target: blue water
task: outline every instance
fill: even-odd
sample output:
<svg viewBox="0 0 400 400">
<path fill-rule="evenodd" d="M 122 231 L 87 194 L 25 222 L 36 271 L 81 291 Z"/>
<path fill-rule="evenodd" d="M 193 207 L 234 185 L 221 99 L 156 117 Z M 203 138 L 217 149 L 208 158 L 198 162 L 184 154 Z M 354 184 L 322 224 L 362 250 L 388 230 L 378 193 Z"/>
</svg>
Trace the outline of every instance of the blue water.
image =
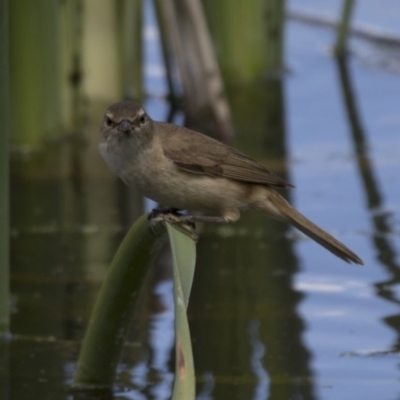
<svg viewBox="0 0 400 400">
<path fill-rule="evenodd" d="M 398 155 L 400 147 L 400 75 L 370 68 L 356 56 L 349 59 L 349 69 L 367 147 L 366 154 L 372 167 L 377 189 L 382 197 L 378 208 L 369 209 L 366 191 L 360 176 L 338 76 L 338 69 L 329 54 L 329 49 L 334 40 L 333 32 L 293 22 L 288 25 L 288 45 L 287 60 L 292 72 L 287 80 L 286 91 L 289 110 L 289 145 L 292 162 L 291 172 L 296 189 L 293 194 L 295 204 L 307 215 L 336 234 L 365 260 L 365 268 L 350 267 L 314 248 L 314 244 L 309 241 L 300 242 L 297 246 L 297 253 L 301 260 L 302 270 L 296 277 L 296 287 L 307 294 L 300 307 L 301 313 L 307 322 L 306 341 L 313 354 L 313 367 L 317 376 L 318 399 L 389 399 L 398 397 L 399 363 L 399 325 L 387 322 L 399 320 L 399 303 L 400 239 L 399 234 L 400 184 Z M 357 9 L 368 8 L 356 15 L 370 21 L 373 15 L 377 17 L 375 23 L 390 27 L 394 17 L 393 8 L 400 6 L 397 2 L 389 2 L 392 6 L 378 8 L 376 2 L 358 2 Z M 306 1 L 313 11 L 334 11 L 334 2 L 320 2 Z M 387 281 L 386 288 L 393 293 L 392 301 L 377 293 L 377 284 Z M 394 252 L 389 256 L 381 251 L 379 240 Z M 388 231 L 379 231 L 379 219 L 387 221 Z M 354 41 L 353 47 L 364 45 Z M 291 1 L 297 7 L 302 2 Z"/>
</svg>

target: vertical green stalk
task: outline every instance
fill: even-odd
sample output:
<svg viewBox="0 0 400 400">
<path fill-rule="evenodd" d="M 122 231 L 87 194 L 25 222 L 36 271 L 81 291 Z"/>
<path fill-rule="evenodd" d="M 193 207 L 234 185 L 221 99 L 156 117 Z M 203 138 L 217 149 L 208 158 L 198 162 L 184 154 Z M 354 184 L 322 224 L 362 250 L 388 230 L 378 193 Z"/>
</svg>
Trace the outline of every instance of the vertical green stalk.
<svg viewBox="0 0 400 400">
<path fill-rule="evenodd" d="M 117 1 L 113 0 L 83 0 L 84 13 L 82 22 L 84 27 L 82 41 L 82 56 L 83 54 L 82 66 L 84 73 L 84 79 L 82 83 L 82 89 L 87 97 L 93 100 L 100 100 L 107 103 L 121 99 L 122 95 L 121 64 L 121 59 L 118 48 L 119 40 L 119 22 L 117 11 Z"/>
<path fill-rule="evenodd" d="M 334 54 L 339 57 L 343 57 L 346 52 L 346 46 L 349 28 L 350 23 L 353 9 L 354 9 L 354 0 L 343 0 L 343 4 L 341 21 L 338 30 L 337 34 L 336 43 L 334 47 Z"/>
<path fill-rule="evenodd" d="M 19 0 L 12 0 L 10 4 L 10 67 L 11 104 L 13 125 L 12 142 L 16 144 L 27 144 L 34 145 L 39 143 L 43 130 L 43 126 L 42 121 L 43 115 L 41 111 L 44 100 L 43 83 L 41 79 L 40 47 L 39 46 L 40 42 L 38 28 L 36 22 L 36 4 Z"/>
<path fill-rule="evenodd" d="M 79 125 L 82 101 L 81 85 L 83 75 L 82 68 L 83 56 L 82 52 L 83 22 L 83 15 L 84 9 L 83 4 L 83 0 L 70 0 L 61 4 L 61 14 L 60 18 L 61 24 L 61 36 L 62 40 L 60 56 L 61 60 L 61 73 L 62 79 L 61 86 L 62 118 L 63 124 L 68 131 L 76 131 L 77 126 Z"/>
<path fill-rule="evenodd" d="M 240 82 L 245 83 L 253 82 L 265 74 L 279 70 L 282 66 L 283 31 L 285 0 L 253 0 L 236 2 L 233 8 L 231 0 L 203 0 L 205 9 L 216 47 L 221 70 L 227 84 Z"/>
<path fill-rule="evenodd" d="M 50 135 L 59 134 L 61 125 L 60 87 L 61 83 L 60 75 L 59 10 L 59 3 L 52 0 L 43 0 L 39 2 L 28 2 L 24 0 L 13 0 L 10 4 L 10 71 L 11 105 L 13 125 L 12 142 L 19 145 L 27 145 L 35 147 L 39 145 Z"/>
<path fill-rule="evenodd" d="M 266 11 L 265 12 L 266 27 L 267 35 L 266 34 L 267 45 L 265 50 L 266 54 L 266 68 L 267 72 L 276 72 L 282 70 L 284 66 L 284 49 L 283 45 L 284 41 L 284 32 L 285 10 L 285 0 L 267 0 L 265 7 Z"/>
<path fill-rule="evenodd" d="M 42 104 L 43 126 L 42 137 L 60 136 L 62 127 L 61 120 L 61 55 L 60 46 L 61 42 L 60 33 L 60 24 L 61 8 L 58 1 L 50 0 L 42 0 L 38 12 L 37 18 L 40 31 L 40 43 L 37 44 L 43 49 L 41 54 L 41 80 L 43 84 L 44 98 L 44 103 Z"/>
<path fill-rule="evenodd" d="M 124 97 L 128 99 L 135 99 L 141 102 L 143 95 L 143 39 L 142 35 L 143 27 L 143 4 L 142 0 L 123 0 L 122 3 L 120 18 L 121 24 L 121 51 L 122 73 L 122 77 Z"/>
<path fill-rule="evenodd" d="M 0 104 L 0 119 L 1 123 L 0 140 L 0 242 L 0 336 L 7 334 L 9 330 L 9 138 L 10 120 L 9 115 L 10 109 L 9 86 L 9 47 L 8 24 L 8 0 L 0 0 Z"/>
</svg>

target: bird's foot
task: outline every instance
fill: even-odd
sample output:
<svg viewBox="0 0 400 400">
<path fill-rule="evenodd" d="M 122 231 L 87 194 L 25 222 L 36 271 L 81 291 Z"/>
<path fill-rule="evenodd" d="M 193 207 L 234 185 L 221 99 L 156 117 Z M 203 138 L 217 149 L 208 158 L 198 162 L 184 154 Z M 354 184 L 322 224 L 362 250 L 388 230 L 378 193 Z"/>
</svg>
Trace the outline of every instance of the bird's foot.
<svg viewBox="0 0 400 400">
<path fill-rule="evenodd" d="M 155 226 L 159 223 L 166 222 L 173 224 L 182 230 L 187 234 L 194 240 L 197 241 L 198 235 L 195 231 L 195 223 L 189 219 L 185 219 L 186 216 L 182 214 L 181 210 L 172 208 L 170 209 L 153 209 L 148 217 L 149 225 L 149 229 L 153 235 L 155 234 L 154 230 Z"/>
</svg>

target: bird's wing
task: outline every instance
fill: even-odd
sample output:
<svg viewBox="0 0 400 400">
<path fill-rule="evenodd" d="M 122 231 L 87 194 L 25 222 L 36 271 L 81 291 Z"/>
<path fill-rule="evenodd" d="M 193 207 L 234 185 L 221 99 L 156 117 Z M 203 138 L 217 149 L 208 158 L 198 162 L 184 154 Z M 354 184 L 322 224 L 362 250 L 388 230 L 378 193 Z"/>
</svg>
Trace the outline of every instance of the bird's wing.
<svg viewBox="0 0 400 400">
<path fill-rule="evenodd" d="M 273 185 L 284 187 L 293 186 L 264 167 L 237 150 L 227 146 L 222 143 L 200 133 L 183 128 L 168 124 L 167 129 L 159 129 L 164 132 L 162 135 L 162 145 L 165 156 L 171 160 L 182 170 L 190 173 L 221 177 L 247 183 L 251 183 Z"/>
</svg>

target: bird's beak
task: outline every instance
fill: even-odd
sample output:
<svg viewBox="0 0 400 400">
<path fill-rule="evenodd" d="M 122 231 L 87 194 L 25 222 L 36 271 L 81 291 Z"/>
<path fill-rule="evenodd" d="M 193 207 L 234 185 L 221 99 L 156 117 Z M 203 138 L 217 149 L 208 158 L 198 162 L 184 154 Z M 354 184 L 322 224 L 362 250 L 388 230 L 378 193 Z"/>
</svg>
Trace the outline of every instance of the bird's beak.
<svg viewBox="0 0 400 400">
<path fill-rule="evenodd" d="M 130 131 L 131 129 L 131 123 L 127 120 L 122 120 L 120 124 L 120 129 L 124 132 Z"/>
</svg>

